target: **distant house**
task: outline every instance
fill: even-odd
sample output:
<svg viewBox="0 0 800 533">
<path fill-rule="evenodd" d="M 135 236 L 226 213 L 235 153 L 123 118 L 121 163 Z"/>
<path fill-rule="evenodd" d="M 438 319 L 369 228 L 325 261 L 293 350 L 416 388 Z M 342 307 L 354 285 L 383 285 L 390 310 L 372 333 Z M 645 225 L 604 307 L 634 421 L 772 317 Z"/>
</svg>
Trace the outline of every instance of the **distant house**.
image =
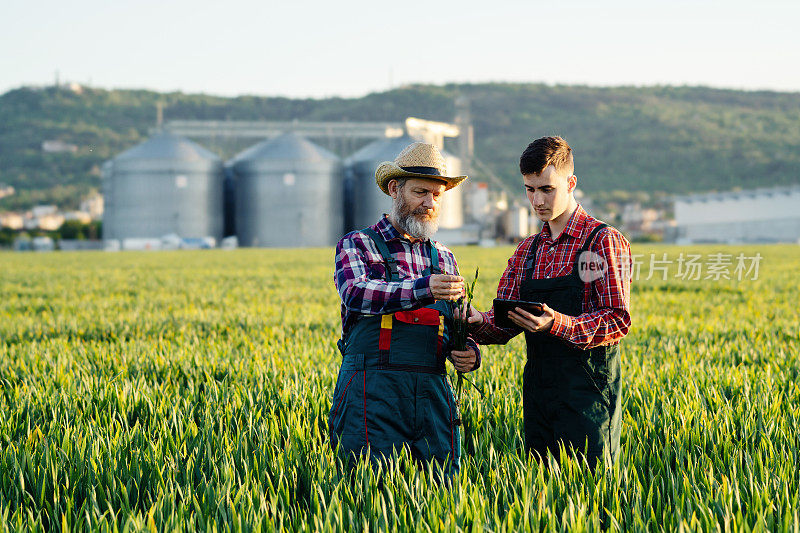
<svg viewBox="0 0 800 533">
<path fill-rule="evenodd" d="M 0 183 L 0 198 L 2 198 L 13 195 L 15 192 L 15 188 L 11 186 L 4 183 Z"/>
<path fill-rule="evenodd" d="M 88 213 L 93 221 L 101 219 L 104 211 L 104 200 L 102 195 L 98 194 L 93 194 L 82 201 L 80 205 L 80 211 Z"/>
<path fill-rule="evenodd" d="M 23 229 L 24 219 L 21 214 L 14 212 L 6 212 L 4 213 L 0 213 L 0 227 L 4 227 L 16 230 Z"/>
<path fill-rule="evenodd" d="M 65 220 L 63 215 L 57 213 L 55 214 L 51 214 L 32 219 L 30 225 L 25 224 L 25 229 L 40 229 L 48 231 L 54 231 L 59 229 Z"/>
<path fill-rule="evenodd" d="M 800 184 L 795 186 L 767 188 L 730 192 L 691 195 L 677 198 L 675 202 L 675 217 L 677 228 L 677 242 L 682 243 L 747 243 L 796 242 L 800 241 Z"/>
<path fill-rule="evenodd" d="M 34 218 L 40 218 L 45 216 L 52 215 L 58 213 L 58 207 L 55 205 L 36 205 L 31 210 L 31 216 Z"/>
<path fill-rule="evenodd" d="M 57 206 L 51 205 L 39 205 L 32 208 L 30 212 L 26 214 L 23 224 L 25 230 L 41 229 L 50 231 L 58 229 L 64 222 L 64 216 L 58 212 Z"/>
<path fill-rule="evenodd" d="M 620 229 L 625 232 L 634 236 L 655 232 L 657 222 L 663 218 L 662 213 L 655 209 L 651 208 L 643 208 L 640 203 L 630 203 L 624 205 L 621 214 L 621 222 Z"/>
<path fill-rule="evenodd" d="M 86 212 L 82 211 L 71 211 L 65 212 L 63 214 L 64 221 L 78 221 L 83 224 L 87 224 L 91 222 L 92 218 L 90 214 Z"/>
<path fill-rule="evenodd" d="M 32 238 L 32 249 L 35 251 L 46 252 L 53 251 L 55 248 L 54 242 L 52 238 L 45 236 L 40 236 Z"/>
<path fill-rule="evenodd" d="M 42 144 L 42 151 L 48 153 L 64 153 L 62 152 L 76 153 L 78 150 L 78 145 L 70 144 L 60 140 L 45 140 Z"/>
</svg>

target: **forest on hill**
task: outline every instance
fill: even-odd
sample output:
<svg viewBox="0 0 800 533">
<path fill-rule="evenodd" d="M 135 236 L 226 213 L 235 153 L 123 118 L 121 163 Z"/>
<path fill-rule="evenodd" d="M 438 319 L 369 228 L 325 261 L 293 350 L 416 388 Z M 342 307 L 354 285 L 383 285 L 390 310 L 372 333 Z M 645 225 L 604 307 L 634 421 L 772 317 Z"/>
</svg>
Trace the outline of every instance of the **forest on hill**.
<svg viewBox="0 0 800 533">
<path fill-rule="evenodd" d="M 800 183 L 800 93 L 757 92 L 691 87 L 597 87 L 494 83 L 489 84 L 412 85 L 358 98 L 297 99 L 251 96 L 230 97 L 137 90 L 72 89 L 65 87 L 19 88 L 0 95 L 0 182 L 15 187 L 16 195 L 0 199 L 0 209 L 21 209 L 37 203 L 54 203 L 64 208 L 76 206 L 82 196 L 100 187 L 100 165 L 104 161 L 144 140 L 155 123 L 157 104 L 164 105 L 164 119 L 346 121 L 401 121 L 410 116 L 449 122 L 454 121 L 456 97 L 468 97 L 475 131 L 475 156 L 510 185 L 519 186 L 517 163 L 519 155 L 530 140 L 550 133 L 564 136 L 574 148 L 579 187 L 596 199 L 635 197 L 648 198 L 677 194 Z M 44 140 L 57 140 L 77 147 L 73 152 L 45 153 L 41 147 Z M 233 145 L 208 146 L 224 158 L 233 155 Z"/>
</svg>

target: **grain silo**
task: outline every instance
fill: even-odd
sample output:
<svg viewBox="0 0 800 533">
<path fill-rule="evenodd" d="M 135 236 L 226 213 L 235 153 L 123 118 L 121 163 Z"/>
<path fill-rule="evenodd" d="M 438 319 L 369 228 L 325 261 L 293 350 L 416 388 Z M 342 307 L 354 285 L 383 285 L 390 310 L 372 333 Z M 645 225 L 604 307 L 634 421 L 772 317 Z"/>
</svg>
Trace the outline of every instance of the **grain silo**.
<svg viewBox="0 0 800 533">
<path fill-rule="evenodd" d="M 169 234 L 174 234 L 181 238 L 221 238 L 223 226 L 223 163 L 216 155 L 187 139 L 167 133 L 159 133 L 143 143 L 120 154 L 104 166 L 104 192 L 106 204 L 104 215 L 104 240 L 157 239 Z"/>
<path fill-rule="evenodd" d="M 347 209 L 352 211 L 352 225 L 348 225 L 347 231 L 368 227 L 376 223 L 384 213 L 390 213 L 392 200 L 377 187 L 375 180 L 375 172 L 380 163 L 394 160 L 403 149 L 417 141 L 409 136 L 377 140 L 365 146 L 350 156 L 345 162 L 345 169 L 348 194 L 353 195 L 346 199 Z M 445 192 L 442 202 L 440 224 L 440 228 L 453 228 L 462 226 L 463 222 L 462 191 L 460 186 Z M 445 159 L 447 174 L 458 175 L 460 168 L 460 160 L 442 150 L 442 155 Z"/>
<path fill-rule="evenodd" d="M 334 246 L 343 233 L 343 190 L 341 161 L 336 155 L 294 133 L 289 133 L 258 144 L 241 153 L 230 162 L 236 177 L 236 228 L 239 244 L 243 246 L 278 247 Z"/>
</svg>

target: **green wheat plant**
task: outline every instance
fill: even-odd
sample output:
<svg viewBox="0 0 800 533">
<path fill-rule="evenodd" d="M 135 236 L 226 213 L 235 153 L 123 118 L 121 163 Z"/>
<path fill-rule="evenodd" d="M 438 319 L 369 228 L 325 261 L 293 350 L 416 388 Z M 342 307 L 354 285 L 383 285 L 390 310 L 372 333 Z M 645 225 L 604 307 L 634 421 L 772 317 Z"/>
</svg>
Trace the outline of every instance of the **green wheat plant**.
<svg viewBox="0 0 800 533">
<path fill-rule="evenodd" d="M 466 284 L 465 289 L 466 294 L 457 300 L 453 306 L 454 323 L 453 332 L 453 342 L 455 349 L 463 351 L 467 349 L 467 340 L 469 333 L 468 320 L 470 308 L 473 300 L 475 287 L 479 274 L 479 268 L 476 267 L 475 275 L 471 283 Z M 456 400 L 460 405 L 463 389 L 463 384 L 465 380 L 470 381 L 474 385 L 472 381 L 467 379 L 462 371 L 456 371 L 457 378 L 455 390 L 456 394 Z M 478 389 L 482 396 L 484 394 Z"/>
</svg>

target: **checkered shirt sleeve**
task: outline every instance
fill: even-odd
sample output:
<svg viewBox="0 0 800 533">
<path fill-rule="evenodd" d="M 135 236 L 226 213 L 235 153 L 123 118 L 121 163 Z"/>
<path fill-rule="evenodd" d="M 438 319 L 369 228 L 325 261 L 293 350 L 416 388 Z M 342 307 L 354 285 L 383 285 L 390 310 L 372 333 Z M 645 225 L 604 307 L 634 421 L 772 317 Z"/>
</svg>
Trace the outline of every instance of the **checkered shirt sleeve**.
<svg viewBox="0 0 800 533">
<path fill-rule="evenodd" d="M 430 258 L 426 251 L 427 245 L 421 242 L 411 245 L 406 241 L 394 239 L 386 243 L 396 260 L 401 281 L 386 282 L 386 265 L 382 256 L 369 236 L 359 230 L 345 236 L 336 246 L 334 282 L 342 302 L 342 328 L 345 333 L 357 319 L 357 314 L 376 315 L 420 308 L 435 303 L 430 288 L 430 276 L 422 276 L 423 271 L 430 266 Z M 448 248 L 434 241 L 439 255 L 443 274 L 459 275 L 456 258 Z M 469 336 L 467 343 L 477 354 L 476 369 L 481 365 L 481 355 L 478 343 Z M 373 228 L 383 233 L 385 224 L 379 224 Z"/>
<path fill-rule="evenodd" d="M 620 232 L 613 228 L 609 227 L 599 232 L 589 249 L 604 258 L 607 265 L 604 275 L 586 286 L 581 314 L 575 317 L 555 312 L 554 321 L 549 333 L 560 338 L 581 349 L 588 349 L 598 346 L 616 343 L 628 333 L 631 322 L 630 313 L 630 285 L 632 269 L 632 259 L 629 243 Z M 497 298 L 508 299 L 519 299 L 524 275 L 524 263 L 529 254 L 534 240 L 533 236 L 522 241 L 511 257 L 498 285 Z M 470 331 L 474 339 L 481 344 L 504 344 L 521 332 L 521 328 L 507 329 L 497 327 L 494 322 L 494 309 L 483 313 L 484 323 Z M 576 249 L 561 254 L 564 265 L 569 268 L 573 264 Z M 543 254 L 539 254 L 537 266 L 543 258 Z M 579 242 L 570 245 L 577 249 Z"/>
<path fill-rule="evenodd" d="M 336 267 L 335 284 L 344 308 L 349 312 L 373 315 L 390 313 L 417 308 L 434 303 L 429 286 L 430 276 L 403 279 L 392 282 L 385 281 L 386 267 L 382 257 L 370 238 L 362 232 L 354 232 L 345 236 L 337 245 L 335 263 Z M 401 262 L 408 264 L 408 258 L 396 257 L 399 268 Z"/>
<path fill-rule="evenodd" d="M 631 324 L 630 309 L 630 288 L 632 269 L 632 257 L 629 243 L 618 230 L 609 227 L 599 232 L 590 249 L 605 260 L 606 266 L 603 276 L 591 283 L 590 289 L 584 297 L 583 313 L 575 317 L 556 312 L 550 334 L 561 338 L 582 349 L 588 349 L 598 346 L 614 344 L 627 335 Z"/>
</svg>

